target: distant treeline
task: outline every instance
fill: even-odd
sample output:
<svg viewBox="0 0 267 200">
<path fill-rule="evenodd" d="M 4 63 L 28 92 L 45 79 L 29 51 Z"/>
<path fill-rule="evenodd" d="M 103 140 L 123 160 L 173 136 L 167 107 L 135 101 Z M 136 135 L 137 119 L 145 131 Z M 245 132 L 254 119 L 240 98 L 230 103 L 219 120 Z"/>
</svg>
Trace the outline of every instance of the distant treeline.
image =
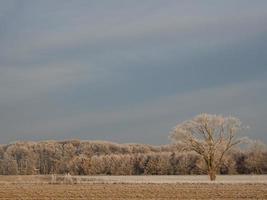
<svg viewBox="0 0 267 200">
<path fill-rule="evenodd" d="M 0 174 L 5 175 L 60 174 L 64 174 L 69 173 L 73 175 L 167 175 L 203 174 L 205 170 L 202 170 L 205 166 L 200 156 L 192 152 L 187 152 L 179 151 L 180 148 L 175 145 L 154 146 L 142 144 L 118 144 L 109 142 L 95 141 L 89 141 L 72 140 L 68 141 L 53 141 L 31 142 L 17 142 L 12 144 L 0 145 Z M 218 173 L 225 174 L 267 174 L 267 154 L 266 147 L 262 144 L 256 143 L 245 149 L 234 149 L 226 156 L 222 165 Z"/>
</svg>

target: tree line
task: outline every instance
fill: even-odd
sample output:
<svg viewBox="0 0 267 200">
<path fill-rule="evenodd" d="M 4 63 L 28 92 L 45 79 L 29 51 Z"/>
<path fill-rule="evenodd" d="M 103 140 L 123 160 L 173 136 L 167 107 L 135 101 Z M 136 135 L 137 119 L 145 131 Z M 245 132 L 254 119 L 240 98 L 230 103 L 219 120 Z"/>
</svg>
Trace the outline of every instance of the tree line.
<svg viewBox="0 0 267 200">
<path fill-rule="evenodd" d="M 191 150 L 184 150 L 177 144 L 172 144 L 159 146 L 155 146 L 143 144 L 118 144 L 110 142 L 96 141 L 90 141 L 71 140 L 67 141 L 52 141 L 30 142 L 18 142 L 4 145 L 0 145 L 0 175 L 22 175 L 45 174 L 65 174 L 69 173 L 72 175 L 175 175 L 198 174 L 205 174 L 207 166 L 200 155 Z M 265 144 L 258 142 L 252 142 L 247 148 L 242 148 L 237 147 L 232 149 L 224 156 L 223 160 L 218 169 L 219 174 L 267 174 L 267 152 Z"/>
</svg>

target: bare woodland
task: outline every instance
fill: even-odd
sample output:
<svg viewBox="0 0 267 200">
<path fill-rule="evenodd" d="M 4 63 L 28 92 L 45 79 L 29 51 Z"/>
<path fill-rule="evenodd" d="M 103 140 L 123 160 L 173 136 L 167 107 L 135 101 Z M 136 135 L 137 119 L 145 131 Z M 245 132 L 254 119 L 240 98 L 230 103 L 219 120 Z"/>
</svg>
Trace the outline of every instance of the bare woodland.
<svg viewBox="0 0 267 200">
<path fill-rule="evenodd" d="M 177 146 L 173 144 L 162 146 L 155 146 L 139 144 L 118 144 L 107 142 L 100 142 L 72 140 L 70 141 L 53 141 L 31 142 L 18 142 L 13 144 L 3 145 L 0 146 L 0 175 L 52 174 L 64 174 L 69 173 L 73 175 L 170 175 L 203 174 L 207 172 L 205 163 L 200 155 L 192 151 L 181 151 L 177 150 Z M 219 174 L 267 174 L 267 156 L 266 145 L 257 142 L 244 149 L 234 148 L 226 154 L 218 169 Z"/>
<path fill-rule="evenodd" d="M 242 129 L 240 121 L 235 118 L 204 114 L 201 114 L 192 119 L 177 125 L 171 133 L 171 138 L 176 142 L 168 145 L 156 146 L 141 144 L 118 144 L 109 142 L 97 141 L 82 141 L 78 140 L 60 141 L 22 142 L 18 142 L 4 145 L 0 145 L 0 175 L 23 175 L 46 174 L 61 174 L 82 175 L 168 175 L 209 174 L 211 181 L 215 179 L 217 174 L 267 174 L 267 150 L 266 145 L 258 141 L 253 141 L 247 142 L 246 148 L 237 146 L 242 140 L 235 135 Z"/>
</svg>

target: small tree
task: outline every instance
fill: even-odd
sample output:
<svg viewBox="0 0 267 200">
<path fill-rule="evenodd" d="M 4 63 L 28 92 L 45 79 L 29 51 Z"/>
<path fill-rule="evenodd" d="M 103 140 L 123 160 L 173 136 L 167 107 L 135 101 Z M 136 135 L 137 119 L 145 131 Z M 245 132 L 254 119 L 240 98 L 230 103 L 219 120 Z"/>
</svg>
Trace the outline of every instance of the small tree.
<svg viewBox="0 0 267 200">
<path fill-rule="evenodd" d="M 216 179 L 216 174 L 222 162 L 223 158 L 228 151 L 234 146 L 240 143 L 244 139 L 238 139 L 237 134 L 241 129 L 241 123 L 239 119 L 232 117 L 224 117 L 220 115 L 201 114 L 190 120 L 189 120 L 177 125 L 172 131 L 170 137 L 176 142 L 185 150 L 189 150 L 194 151 L 203 157 L 207 168 L 207 172 L 209 176 L 212 181 Z"/>
</svg>

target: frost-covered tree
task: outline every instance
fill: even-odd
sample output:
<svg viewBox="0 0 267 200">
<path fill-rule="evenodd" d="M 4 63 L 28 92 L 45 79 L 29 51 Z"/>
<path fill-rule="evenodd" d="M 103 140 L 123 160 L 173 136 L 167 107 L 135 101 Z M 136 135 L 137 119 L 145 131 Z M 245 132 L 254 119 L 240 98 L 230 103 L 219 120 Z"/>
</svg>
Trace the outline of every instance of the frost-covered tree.
<svg viewBox="0 0 267 200">
<path fill-rule="evenodd" d="M 245 164 L 247 167 L 250 173 L 257 174 L 263 174 L 267 172 L 267 147 L 265 144 L 258 140 L 255 141 L 251 140 L 250 142 L 249 140 L 250 147 L 247 153 L 247 156 L 245 160 Z"/>
<path fill-rule="evenodd" d="M 206 169 L 212 181 L 216 179 L 216 174 L 219 168 L 226 153 L 234 146 L 240 143 L 243 139 L 237 137 L 237 133 L 242 129 L 240 120 L 236 118 L 232 117 L 225 117 L 220 115 L 200 114 L 192 119 L 177 125 L 172 131 L 170 137 L 181 146 L 182 146 L 183 150 L 195 151 L 197 153 L 202 156 L 206 164 Z"/>
<path fill-rule="evenodd" d="M 110 142 L 92 141 L 66 140 L 68 141 L 52 141 L 30 142 L 20 142 L 4 145 L 0 145 L 0 175 L 33 174 L 65 174 L 69 173 L 72 175 L 95 175 L 99 174 L 114 175 L 140 175 L 145 174 L 149 175 L 185 174 L 205 174 L 207 166 L 202 156 L 192 151 L 185 151 L 181 152 L 177 151 L 177 145 L 173 144 L 160 146 L 155 146 L 144 144 L 118 144 Z M 261 174 L 267 172 L 266 157 L 267 159 L 267 149 L 258 144 L 252 145 L 250 149 L 244 148 L 240 149 L 236 148 L 228 152 L 223 158 L 218 171 L 223 174 L 245 174 L 254 173 Z"/>
</svg>

